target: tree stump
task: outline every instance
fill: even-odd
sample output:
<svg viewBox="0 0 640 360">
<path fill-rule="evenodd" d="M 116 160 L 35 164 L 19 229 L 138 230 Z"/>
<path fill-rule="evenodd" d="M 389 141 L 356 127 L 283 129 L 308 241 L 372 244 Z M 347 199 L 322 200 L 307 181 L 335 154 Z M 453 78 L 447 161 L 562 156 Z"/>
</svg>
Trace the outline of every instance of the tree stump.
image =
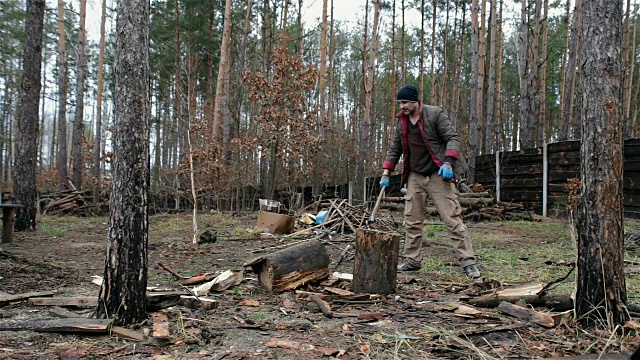
<svg viewBox="0 0 640 360">
<path fill-rule="evenodd" d="M 360 229 L 356 235 L 356 242 L 355 261 L 353 273 L 353 291 L 356 293 L 364 293 L 387 294 L 395 290 L 396 282 L 399 247 L 401 236 L 399 233 L 392 231 L 366 230 Z"/>
<path fill-rule="evenodd" d="M 312 240 L 272 253 L 268 255 L 255 258 L 244 264 L 244 266 L 251 266 L 254 272 L 258 274 L 259 280 L 259 284 L 270 293 L 278 293 L 292 290 L 306 283 L 323 279 L 329 277 L 329 271 L 328 267 L 330 260 L 327 252 L 323 244 L 316 240 Z"/>
</svg>

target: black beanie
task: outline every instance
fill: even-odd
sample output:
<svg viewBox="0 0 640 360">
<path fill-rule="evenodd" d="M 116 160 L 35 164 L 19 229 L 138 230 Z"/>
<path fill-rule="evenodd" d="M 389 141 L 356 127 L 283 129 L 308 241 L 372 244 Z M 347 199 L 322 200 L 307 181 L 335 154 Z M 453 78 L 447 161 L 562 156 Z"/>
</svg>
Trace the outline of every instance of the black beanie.
<svg viewBox="0 0 640 360">
<path fill-rule="evenodd" d="M 397 94 L 397 100 L 400 101 L 408 101 L 415 102 L 419 101 L 419 93 L 418 89 L 414 86 L 410 85 L 406 85 L 401 88 L 400 89 Z"/>
</svg>

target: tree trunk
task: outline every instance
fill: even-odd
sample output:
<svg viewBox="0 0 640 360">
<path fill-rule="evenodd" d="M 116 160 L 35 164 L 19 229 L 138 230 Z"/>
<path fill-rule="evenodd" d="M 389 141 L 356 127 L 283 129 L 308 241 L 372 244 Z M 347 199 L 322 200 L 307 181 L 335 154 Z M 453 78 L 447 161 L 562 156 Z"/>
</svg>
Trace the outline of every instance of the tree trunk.
<svg viewBox="0 0 640 360">
<path fill-rule="evenodd" d="M 629 115 L 628 108 L 626 103 L 627 99 L 627 95 L 631 90 L 630 65 L 633 60 L 629 57 L 630 53 L 630 24 L 631 8 L 630 10 L 631 0 L 626 0 L 626 9 L 624 14 L 623 33 L 622 47 L 623 59 L 623 97 L 622 108 L 624 129 L 629 121 Z"/>
<path fill-rule="evenodd" d="M 447 80 L 448 64 L 448 45 L 449 21 L 450 3 L 448 0 L 446 4 L 445 19 L 445 23 L 443 41 L 443 53 L 442 62 L 443 66 L 441 79 L 440 84 L 440 88 L 438 97 L 439 101 L 438 103 L 440 107 L 447 109 L 448 108 L 446 102 L 447 96 L 446 91 L 448 79 Z"/>
<path fill-rule="evenodd" d="M 478 42 L 479 63 L 477 77 L 478 75 L 478 80 L 476 88 L 477 94 L 478 128 L 478 155 L 482 154 L 482 128 L 484 127 L 485 119 L 485 85 L 486 63 L 486 4 L 488 0 L 480 0 L 480 21 L 478 31 Z"/>
<path fill-rule="evenodd" d="M 425 69 L 424 65 L 425 61 L 425 26 L 424 22 L 425 12 L 425 0 L 421 0 L 420 5 L 421 22 L 420 35 L 420 47 L 419 70 L 419 89 L 421 97 L 424 98 L 424 73 Z M 395 33 L 394 24 L 392 24 L 392 31 L 393 33 L 391 45 L 393 53 L 395 44 L 393 40 L 395 37 Z M 393 14 L 393 18 L 392 22 L 395 23 L 395 2 L 394 0 Z M 395 85 L 393 88 L 395 96 Z"/>
<path fill-rule="evenodd" d="M 141 0 L 117 0 L 116 30 L 115 95 L 115 121 L 113 179 L 111 213 L 109 224 L 108 244 L 105 262 L 104 281 L 100 293 L 97 310 L 97 317 L 113 319 L 115 324 L 129 324 L 138 323 L 146 319 L 146 306 L 145 302 L 147 281 L 148 207 L 149 174 L 149 128 L 150 112 L 149 77 L 150 73 L 149 56 L 149 2 Z"/>
<path fill-rule="evenodd" d="M 223 133 L 223 117 L 225 112 L 224 108 L 228 106 L 228 98 L 224 91 L 225 87 L 225 83 L 229 81 L 229 76 L 230 62 L 229 57 L 231 32 L 231 10 L 232 0 L 226 0 L 225 6 L 224 21 L 221 48 L 217 81 L 214 110 L 213 131 L 213 137 L 220 143 L 224 136 Z"/>
<path fill-rule="evenodd" d="M 565 7 L 565 17 L 563 18 L 564 30 L 564 45 L 562 53 L 561 74 L 560 101 L 558 115 L 558 139 L 561 141 L 566 140 L 568 130 L 564 128 L 566 124 L 567 127 L 569 123 L 565 123 L 566 118 L 563 115 L 567 98 L 567 78 L 568 74 L 567 53 L 569 50 L 569 26 L 570 6 L 571 0 L 566 0 Z"/>
<path fill-rule="evenodd" d="M 396 99 L 397 87 L 396 46 L 396 33 L 395 29 L 396 11 L 396 0 L 393 0 L 392 11 L 392 22 L 391 29 L 392 33 L 391 38 L 391 75 L 392 86 L 391 95 L 392 93 L 391 102 L 391 125 L 389 130 L 385 134 L 385 138 L 384 145 L 387 146 L 389 145 L 389 138 L 392 138 L 395 131 L 396 121 Z M 424 93 L 421 93 L 422 95 L 424 97 Z"/>
<path fill-rule="evenodd" d="M 475 181 L 475 174 L 476 158 L 479 154 L 480 138 L 480 124 L 478 114 L 482 112 L 479 101 L 478 92 L 480 58 L 478 49 L 479 43 L 478 1 L 479 0 L 472 0 L 471 9 L 472 26 L 471 43 L 471 56 L 470 95 L 470 109 L 468 129 L 469 145 L 468 161 L 469 171 L 469 183 L 473 184 Z"/>
<path fill-rule="evenodd" d="M 65 190 L 67 181 L 67 123 L 66 119 L 67 87 L 67 75 L 66 52 L 65 27 L 64 4 L 64 0 L 58 0 L 58 29 L 59 33 L 58 64 L 58 80 L 59 84 L 58 93 L 58 141 L 57 164 L 59 179 L 59 183 L 61 190 Z"/>
<path fill-rule="evenodd" d="M 396 282 L 399 247 L 401 236 L 397 233 L 392 233 L 374 230 L 359 230 L 356 234 L 356 248 L 353 275 L 353 291 L 356 293 L 364 293 L 387 294 L 395 290 Z"/>
<path fill-rule="evenodd" d="M 638 6 L 634 4 L 634 11 L 633 20 L 634 18 L 632 41 L 632 47 L 630 60 L 629 81 L 629 91 L 624 95 L 626 98 L 625 110 L 624 111 L 626 115 L 625 119 L 625 138 L 629 138 L 633 137 L 634 120 L 630 116 L 630 112 L 632 93 L 634 83 L 633 80 L 635 71 L 635 67 L 636 61 L 635 62 L 636 47 L 637 45 L 636 40 L 637 28 L 636 24 Z M 638 85 L 635 86 L 638 88 Z"/>
<path fill-rule="evenodd" d="M 490 11 L 490 19 L 491 23 L 490 30 L 490 41 L 491 39 L 489 57 L 489 77 L 487 94 L 486 113 L 486 118 L 484 132 L 484 154 L 490 154 L 491 152 L 493 143 L 492 138 L 495 122 L 494 117 L 496 86 L 496 30 L 497 26 L 496 11 L 496 0 L 491 0 Z"/>
<path fill-rule="evenodd" d="M 548 143 L 549 133 L 547 123 L 549 120 L 547 116 L 547 101 L 546 97 L 547 75 L 548 53 L 548 37 L 549 27 L 548 14 L 549 0 L 544 0 L 544 7 L 542 19 L 544 27 L 542 31 L 540 66 L 541 71 L 539 88 L 540 90 L 540 108 L 538 117 L 540 125 L 538 132 L 540 141 L 536 141 L 537 146 Z"/>
<path fill-rule="evenodd" d="M 432 9 L 433 13 L 432 13 L 431 46 L 431 66 L 430 73 L 431 77 L 430 98 L 430 104 L 437 104 L 436 94 L 437 95 L 436 91 L 435 62 L 435 46 L 436 28 L 437 10 L 438 0 L 433 0 Z M 404 34 L 402 47 L 404 53 Z M 404 17 L 403 18 L 403 35 L 404 33 Z M 404 55 L 403 57 L 403 69 L 404 67 Z M 404 74 L 403 76 L 403 83 L 404 81 Z M 404 15 L 404 10 L 402 14 Z"/>
<path fill-rule="evenodd" d="M 458 64 L 457 66 L 459 70 L 456 79 L 454 89 L 453 111 L 451 118 L 452 123 L 458 131 L 458 119 L 460 103 L 460 90 L 462 87 L 463 71 L 464 73 L 463 64 L 465 44 L 464 41 L 466 36 L 465 32 L 466 20 L 466 6 L 465 2 L 460 4 L 462 11 L 462 17 L 460 29 L 460 39 L 459 50 L 457 60 Z"/>
<path fill-rule="evenodd" d="M 402 82 L 403 86 L 407 84 L 406 71 L 406 51 L 407 43 L 406 45 L 405 22 L 405 0 L 401 0 L 401 14 L 402 18 L 401 33 L 401 59 L 402 57 L 401 63 L 402 71 L 401 69 L 402 78 Z"/>
<path fill-rule="evenodd" d="M 506 145 L 502 138 L 506 135 L 502 125 L 503 124 L 502 117 L 502 94 L 501 96 L 502 88 L 502 70 L 503 48 L 503 19 L 502 12 L 503 0 L 500 0 L 500 4 L 497 22 L 497 48 L 496 71 L 497 74 L 496 87 L 495 114 L 494 127 L 495 151 L 505 150 L 502 146 L 502 144 Z"/>
<path fill-rule="evenodd" d="M 324 138 L 324 124 L 326 120 L 326 93 L 327 53 L 327 33 L 328 29 L 327 14 L 328 0 L 323 0 L 321 24 L 320 45 L 320 60 L 318 76 L 319 108 L 318 134 L 321 139 Z M 322 192 L 323 180 L 323 172 L 324 155 L 322 145 L 316 150 L 316 158 L 314 170 L 314 175 L 312 180 L 313 190 L 313 194 L 316 196 Z"/>
<path fill-rule="evenodd" d="M 579 36 L 581 17 L 581 6 L 582 0 L 576 0 L 575 4 L 569 50 L 567 67 L 566 68 L 566 85 L 564 101 L 564 108 L 560 110 L 563 112 L 562 129 L 559 138 L 560 141 L 568 140 L 570 138 L 571 124 L 573 116 L 574 108 L 576 77 L 576 69 L 578 61 L 579 40 Z"/>
<path fill-rule="evenodd" d="M 38 118 L 41 84 L 42 44 L 45 4 L 45 0 L 28 0 L 27 4 L 25 24 L 25 36 L 23 46 L 23 73 L 20 86 L 20 99 L 17 116 L 17 124 L 18 128 L 16 146 L 15 168 L 13 174 L 14 190 L 16 203 L 23 204 L 24 208 L 18 208 L 15 224 L 15 230 L 20 231 L 30 228 L 35 229 L 37 202 L 36 176 L 38 143 Z"/>
<path fill-rule="evenodd" d="M 93 174 L 94 180 L 93 193 L 94 203 L 98 203 L 101 186 L 101 161 L 102 151 L 101 147 L 102 135 L 102 106 L 104 86 L 104 66 L 105 46 L 106 30 L 105 32 L 106 20 L 106 0 L 103 0 L 102 3 L 100 39 L 98 64 L 97 87 L 97 94 L 96 98 L 97 106 L 96 128 L 94 146 L 94 161 Z M 155 166 L 159 166 L 158 162 Z M 158 152 L 159 148 L 155 150 Z"/>
<path fill-rule="evenodd" d="M 78 36 L 77 69 L 77 80 L 76 105 L 74 121 L 73 140 L 73 175 L 72 180 L 77 189 L 82 189 L 82 172 L 84 165 L 84 160 L 82 150 L 84 123 L 84 84 L 85 66 L 84 62 L 85 42 L 86 37 L 85 33 L 86 13 L 86 0 L 80 0 L 80 27 Z"/>
<path fill-rule="evenodd" d="M 605 319 L 610 332 L 618 325 L 622 326 L 630 318 L 625 306 L 627 299 L 624 271 L 623 200 L 622 178 L 623 172 L 623 124 L 621 79 L 623 75 L 623 67 L 621 50 L 622 0 L 586 1 L 583 6 L 582 38 L 589 39 L 589 45 L 581 48 L 582 69 L 586 75 L 581 78 L 580 85 L 583 93 L 581 163 L 581 202 L 579 206 L 577 227 L 578 243 L 576 298 L 576 319 L 585 326 L 600 326 Z"/>
</svg>

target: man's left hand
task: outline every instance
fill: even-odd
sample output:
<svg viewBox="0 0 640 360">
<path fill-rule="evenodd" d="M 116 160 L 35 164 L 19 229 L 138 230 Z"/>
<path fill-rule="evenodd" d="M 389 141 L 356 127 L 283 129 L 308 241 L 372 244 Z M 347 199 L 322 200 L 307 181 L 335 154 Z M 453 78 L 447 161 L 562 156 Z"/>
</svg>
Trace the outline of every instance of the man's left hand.
<svg viewBox="0 0 640 360">
<path fill-rule="evenodd" d="M 453 177 L 453 170 L 451 164 L 448 162 L 444 162 L 440 169 L 438 173 L 438 175 L 442 176 L 444 180 L 451 180 Z"/>
</svg>

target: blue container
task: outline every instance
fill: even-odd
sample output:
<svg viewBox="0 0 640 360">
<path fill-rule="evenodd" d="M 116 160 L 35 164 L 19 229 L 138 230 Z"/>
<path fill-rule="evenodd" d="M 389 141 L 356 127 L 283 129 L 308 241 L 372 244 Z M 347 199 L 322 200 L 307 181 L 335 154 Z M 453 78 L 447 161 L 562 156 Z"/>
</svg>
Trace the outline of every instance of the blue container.
<svg viewBox="0 0 640 360">
<path fill-rule="evenodd" d="M 321 210 L 316 216 L 316 224 L 320 224 L 324 222 L 326 219 L 328 215 L 328 211 L 326 210 Z"/>
</svg>

